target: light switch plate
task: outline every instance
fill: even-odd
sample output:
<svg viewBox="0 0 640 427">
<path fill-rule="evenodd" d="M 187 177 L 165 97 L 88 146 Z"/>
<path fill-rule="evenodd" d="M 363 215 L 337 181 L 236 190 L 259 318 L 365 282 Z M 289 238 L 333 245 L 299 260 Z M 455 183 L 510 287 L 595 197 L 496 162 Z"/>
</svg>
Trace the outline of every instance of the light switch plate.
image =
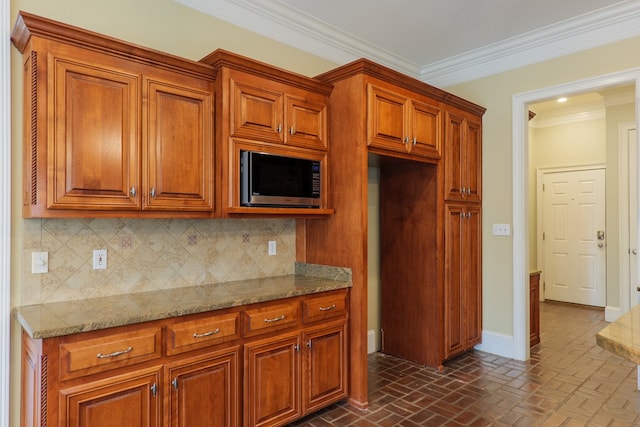
<svg viewBox="0 0 640 427">
<path fill-rule="evenodd" d="M 32 252 L 32 274 L 48 273 L 48 252 Z"/>
<path fill-rule="evenodd" d="M 510 235 L 510 225 L 508 224 L 493 224 L 493 235 L 500 236 L 506 236 Z"/>
</svg>

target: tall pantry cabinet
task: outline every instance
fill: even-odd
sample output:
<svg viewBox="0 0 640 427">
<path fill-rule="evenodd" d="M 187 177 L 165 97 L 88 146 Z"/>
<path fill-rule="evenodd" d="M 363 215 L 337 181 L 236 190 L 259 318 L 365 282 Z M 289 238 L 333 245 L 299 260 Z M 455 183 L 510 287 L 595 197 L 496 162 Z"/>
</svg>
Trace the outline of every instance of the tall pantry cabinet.
<svg viewBox="0 0 640 427">
<path fill-rule="evenodd" d="M 350 395 L 352 403 L 367 406 L 367 291 L 368 207 L 368 167 L 374 163 L 380 167 L 380 244 L 382 351 L 438 368 L 453 352 L 446 349 L 451 340 L 445 335 L 479 334 L 481 317 L 472 316 L 461 318 L 458 313 L 481 313 L 481 301 L 476 299 L 464 288 L 468 277 L 474 277 L 473 295 L 480 295 L 480 248 L 481 125 L 484 108 L 365 59 L 361 59 L 316 77 L 333 85 L 330 101 L 331 117 L 330 136 L 331 188 L 330 203 L 336 213 L 324 221 L 298 221 L 297 252 L 299 261 L 350 267 L 353 273 L 350 303 Z M 459 216 L 459 232 L 466 236 L 463 247 L 447 222 L 448 191 L 456 185 L 456 198 L 451 199 L 461 207 L 472 209 Z M 474 256 L 473 274 L 463 270 L 469 267 L 469 253 Z M 464 338 L 463 349 L 477 340 Z M 460 299 L 453 301 L 455 295 L 448 288 L 459 290 Z M 473 213 L 472 220 L 467 221 L 467 212 Z M 453 284 L 451 279 L 464 276 Z"/>
</svg>

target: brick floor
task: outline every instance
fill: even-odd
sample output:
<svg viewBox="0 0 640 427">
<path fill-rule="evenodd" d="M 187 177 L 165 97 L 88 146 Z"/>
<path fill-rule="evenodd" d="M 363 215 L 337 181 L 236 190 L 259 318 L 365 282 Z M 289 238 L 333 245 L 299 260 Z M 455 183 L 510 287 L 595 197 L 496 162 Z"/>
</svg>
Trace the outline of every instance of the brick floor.
<svg viewBox="0 0 640 427">
<path fill-rule="evenodd" d="M 292 424 L 297 427 L 346 426 L 402 426 L 406 427 L 427 426 L 640 426 L 640 393 L 636 388 L 636 365 L 597 346 L 594 335 L 606 325 L 603 309 L 547 301 L 541 304 L 541 343 L 532 349 L 530 361 L 522 362 L 478 351 L 473 351 L 447 363 L 443 372 L 380 353 L 369 354 L 369 407 L 363 411 L 341 402 Z"/>
</svg>

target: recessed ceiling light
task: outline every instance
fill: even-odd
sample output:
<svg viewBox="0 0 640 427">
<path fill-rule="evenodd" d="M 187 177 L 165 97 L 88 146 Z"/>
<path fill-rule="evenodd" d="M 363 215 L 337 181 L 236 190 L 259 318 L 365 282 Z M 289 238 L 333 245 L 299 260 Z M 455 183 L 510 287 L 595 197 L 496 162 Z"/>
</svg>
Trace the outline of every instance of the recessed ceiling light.
<svg viewBox="0 0 640 427">
<path fill-rule="evenodd" d="M 567 101 L 567 98 L 565 97 L 561 97 L 557 99 L 557 102 L 562 103 Z"/>
</svg>

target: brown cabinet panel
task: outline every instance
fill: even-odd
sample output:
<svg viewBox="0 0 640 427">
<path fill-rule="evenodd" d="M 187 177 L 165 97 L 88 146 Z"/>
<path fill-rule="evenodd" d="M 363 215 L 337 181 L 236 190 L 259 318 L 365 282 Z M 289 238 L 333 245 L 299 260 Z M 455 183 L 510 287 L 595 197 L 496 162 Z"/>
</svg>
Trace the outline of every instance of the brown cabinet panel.
<svg viewBox="0 0 640 427">
<path fill-rule="evenodd" d="M 240 404 L 239 393 L 239 347 L 233 347 L 225 351 L 204 357 L 193 358 L 165 365 L 165 388 L 171 392 L 165 410 L 167 425 L 173 427 L 203 426 L 216 427 L 234 427 L 238 425 Z"/>
<path fill-rule="evenodd" d="M 442 119 L 441 110 L 438 104 L 416 94 L 400 93 L 400 89 L 392 90 L 370 84 L 367 85 L 368 113 L 367 117 L 368 143 L 369 147 L 403 154 L 408 158 L 419 160 L 425 158 L 436 160 L 440 158 L 442 134 Z"/>
<path fill-rule="evenodd" d="M 445 112 L 445 198 L 449 201 L 461 201 L 479 203 L 481 199 L 482 175 L 482 130 L 481 119 L 467 113 L 450 108 Z"/>
<path fill-rule="evenodd" d="M 368 95 L 368 136 L 367 140 L 369 146 L 394 151 L 406 152 L 406 122 L 405 124 L 407 98 L 376 86 L 368 85 L 367 89 Z"/>
<path fill-rule="evenodd" d="M 530 348 L 540 343 L 540 280 L 541 272 L 539 271 L 530 274 L 530 281 L 529 279 L 530 291 Z"/>
<path fill-rule="evenodd" d="M 286 96 L 286 128 L 287 134 L 285 140 L 286 144 L 305 148 L 309 148 L 323 151 L 327 151 L 327 102 L 325 97 L 308 95 L 305 99 L 291 96 Z"/>
<path fill-rule="evenodd" d="M 235 340 L 240 338 L 240 312 L 228 313 L 230 314 L 216 315 L 190 320 L 183 321 L 167 326 L 166 347 L 166 351 L 168 355 L 173 355 L 197 349 L 204 348 Z"/>
<path fill-rule="evenodd" d="M 213 208 L 213 130 L 212 117 L 213 101 L 212 88 L 208 88 L 206 83 L 183 76 L 180 82 L 165 82 L 145 79 L 145 87 L 147 91 L 148 105 L 143 116 L 144 165 L 143 170 L 146 181 L 144 186 L 143 209 L 183 210 L 209 210 Z"/>
<path fill-rule="evenodd" d="M 59 346 L 60 362 L 60 379 L 69 379 L 81 376 L 113 369 L 159 358 L 161 357 L 161 328 L 149 328 L 137 330 L 133 330 L 119 334 L 108 334 L 104 336 L 93 337 L 100 334 L 92 334 L 90 339 L 83 335 L 77 335 L 63 341 Z"/>
<path fill-rule="evenodd" d="M 411 124 L 412 128 L 411 133 L 412 137 L 410 150 L 412 154 L 436 159 L 440 157 L 441 153 L 442 139 L 442 117 L 441 110 L 439 106 L 413 100 L 411 108 Z"/>
<path fill-rule="evenodd" d="M 162 398 L 158 393 L 160 374 L 158 369 L 128 373 L 104 380 L 86 383 L 76 387 L 61 389 L 59 395 L 61 411 L 59 425 L 71 427 L 102 427 L 107 425 L 129 427 L 152 427 L 161 425 L 160 411 Z"/>
<path fill-rule="evenodd" d="M 303 394 L 303 402 L 305 414 L 309 413 L 347 396 L 346 324 L 343 322 L 337 325 L 329 327 L 325 326 L 304 332 L 303 341 L 305 348 L 305 356 L 303 373 L 304 381 L 302 388 Z"/>
<path fill-rule="evenodd" d="M 296 301 L 287 303 L 266 305 L 262 307 L 246 310 L 244 313 L 244 336 L 247 337 L 293 327 L 298 325 L 300 314 L 300 303 Z"/>
<path fill-rule="evenodd" d="M 140 209 L 140 198 L 129 193 L 139 180 L 139 142 L 137 128 L 139 109 L 139 75 L 124 68 L 118 68 L 114 60 L 106 56 L 76 48 L 66 48 L 65 53 L 53 52 L 48 53 L 49 87 L 48 98 L 52 104 L 49 108 L 55 123 L 48 163 L 50 185 L 48 186 L 47 209 Z"/>
<path fill-rule="evenodd" d="M 471 205 L 447 205 L 445 221 L 445 356 L 446 360 L 469 349 L 481 342 L 482 326 L 481 246 L 481 214 L 480 207 Z"/>
<path fill-rule="evenodd" d="M 254 78 L 243 76 L 243 80 L 247 80 L 248 84 L 240 83 L 234 79 L 230 80 L 231 97 L 230 102 L 230 136 L 257 138 L 278 143 L 284 142 L 283 125 L 284 97 L 283 93 L 266 89 L 264 84 Z"/>
<path fill-rule="evenodd" d="M 285 335 L 277 338 L 245 344 L 245 375 L 244 394 L 245 413 L 244 426 L 281 425 L 302 415 L 300 391 L 300 374 L 301 370 L 300 345 L 300 337 L 299 332 L 291 335 Z"/>
</svg>

